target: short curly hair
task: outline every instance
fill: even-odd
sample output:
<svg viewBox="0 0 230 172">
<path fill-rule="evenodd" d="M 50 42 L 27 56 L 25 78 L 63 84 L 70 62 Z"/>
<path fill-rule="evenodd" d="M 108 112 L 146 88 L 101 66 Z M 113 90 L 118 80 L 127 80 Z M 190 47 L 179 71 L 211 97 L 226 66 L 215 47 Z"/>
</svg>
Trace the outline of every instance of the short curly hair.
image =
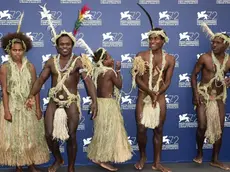
<svg viewBox="0 0 230 172">
<path fill-rule="evenodd" d="M 163 30 L 164 34 L 167 36 L 166 32 L 161 28 L 155 27 L 157 28 L 154 28 L 150 31 L 159 31 Z M 159 35 L 161 39 L 165 41 L 165 38 L 163 36 Z"/>
<path fill-rule="evenodd" d="M 13 48 L 12 47 L 12 43 L 10 46 L 9 44 L 13 39 L 15 40 L 14 43 L 21 43 L 23 47 L 23 48 L 27 48 L 25 49 L 24 49 L 27 53 L 32 47 L 32 40 L 27 36 L 23 33 L 21 32 L 17 33 L 9 33 L 1 38 L 2 47 L 6 54 L 7 53 L 8 55 L 7 47 L 8 49 L 8 45 L 9 45 L 9 49 Z M 26 47 L 23 46 L 24 43 Z"/>
<path fill-rule="evenodd" d="M 72 48 L 74 46 L 74 42 L 69 35 L 65 34 L 62 34 L 61 36 L 57 38 L 55 44 L 56 42 L 57 47 L 59 44 L 59 39 L 63 37 L 69 37 L 70 38 L 72 43 Z"/>
<path fill-rule="evenodd" d="M 95 52 L 94 53 L 93 61 L 96 63 L 99 61 L 101 56 L 103 52 L 103 49 L 100 49 Z M 102 57 L 102 61 L 103 60 L 107 57 L 107 52 L 106 50 Z"/>
</svg>

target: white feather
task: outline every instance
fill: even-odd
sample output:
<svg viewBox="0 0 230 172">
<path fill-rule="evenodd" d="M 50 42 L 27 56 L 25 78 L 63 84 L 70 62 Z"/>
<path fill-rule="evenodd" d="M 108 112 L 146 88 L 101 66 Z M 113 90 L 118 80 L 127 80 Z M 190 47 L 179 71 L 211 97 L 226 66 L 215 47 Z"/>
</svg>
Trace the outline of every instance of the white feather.
<svg viewBox="0 0 230 172">
<path fill-rule="evenodd" d="M 39 5 L 43 11 L 45 16 L 46 16 L 49 24 L 49 28 L 50 27 L 52 32 L 50 33 L 52 33 L 54 38 L 56 37 L 56 32 L 53 25 L 52 20 L 52 15 L 51 18 L 49 14 L 48 16 L 48 11 L 46 7 L 46 3 L 44 6 Z"/>
<path fill-rule="evenodd" d="M 211 39 L 214 35 L 214 33 L 212 31 L 204 21 L 201 25 L 202 29 L 202 31 L 206 33 L 208 37 L 209 36 Z"/>
<path fill-rule="evenodd" d="M 90 56 L 94 56 L 94 54 L 92 50 L 91 49 L 81 37 L 77 42 L 77 46 L 84 49 L 86 52 L 86 53 L 92 55 Z"/>
</svg>

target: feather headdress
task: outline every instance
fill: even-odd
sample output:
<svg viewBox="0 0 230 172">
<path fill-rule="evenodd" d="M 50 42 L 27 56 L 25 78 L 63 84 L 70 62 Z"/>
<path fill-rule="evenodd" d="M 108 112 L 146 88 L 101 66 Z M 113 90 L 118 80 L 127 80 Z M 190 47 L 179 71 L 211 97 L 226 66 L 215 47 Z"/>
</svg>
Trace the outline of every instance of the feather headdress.
<svg viewBox="0 0 230 172">
<path fill-rule="evenodd" d="M 52 37 L 51 40 L 56 47 L 56 42 L 58 38 L 59 38 L 63 35 L 68 35 L 74 43 L 74 47 L 76 44 L 76 40 L 75 35 L 76 35 L 78 30 L 81 25 L 82 21 L 83 23 L 84 15 L 89 9 L 86 5 L 82 7 L 81 11 L 80 9 L 78 20 L 75 22 L 74 33 L 65 31 L 66 30 L 62 30 L 58 35 L 56 32 L 52 21 L 53 19 L 52 20 L 52 16 L 53 15 L 49 14 L 50 10 L 47 10 L 46 5 L 46 4 L 43 6 L 39 5 L 43 11 L 41 12 L 44 17 L 46 17 L 49 25 L 49 27 L 51 30 Z"/>
<path fill-rule="evenodd" d="M 216 37 L 220 37 L 224 40 L 225 44 L 227 42 L 229 45 L 230 43 L 230 37 L 226 36 L 225 34 L 220 32 L 216 33 L 213 33 L 212 31 L 209 27 L 204 21 L 201 25 L 202 31 L 208 36 L 210 40 L 214 39 Z"/>
<path fill-rule="evenodd" d="M 148 32 L 148 36 L 152 35 L 153 34 L 162 36 L 164 39 L 166 43 L 167 41 L 168 43 L 169 39 L 165 33 L 164 34 L 164 30 L 153 30 L 154 28 L 154 26 L 150 15 L 144 7 L 138 3 L 136 4 L 144 11 L 148 18 L 151 26 L 151 30 Z"/>
<path fill-rule="evenodd" d="M 24 15 L 24 11 L 21 15 L 18 25 L 17 32 L 18 34 L 20 31 L 22 22 Z"/>
<path fill-rule="evenodd" d="M 73 34 L 75 37 L 81 25 L 84 20 L 84 15 L 91 9 L 86 5 L 84 5 L 81 9 L 80 11 L 79 9 L 79 13 L 77 21 L 75 23 Z"/>
</svg>

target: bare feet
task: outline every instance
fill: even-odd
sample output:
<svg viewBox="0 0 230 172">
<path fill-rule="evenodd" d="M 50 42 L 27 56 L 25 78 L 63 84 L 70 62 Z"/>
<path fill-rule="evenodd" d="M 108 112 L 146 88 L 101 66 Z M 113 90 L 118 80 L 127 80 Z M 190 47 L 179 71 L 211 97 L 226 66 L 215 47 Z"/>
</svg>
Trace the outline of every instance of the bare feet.
<svg viewBox="0 0 230 172">
<path fill-rule="evenodd" d="M 119 169 L 117 168 L 116 168 L 109 164 L 109 163 L 102 162 L 101 161 L 100 166 L 110 171 L 116 171 Z"/>
<path fill-rule="evenodd" d="M 100 165 L 100 162 L 95 160 L 92 160 L 92 162 L 98 165 Z"/>
<path fill-rule="evenodd" d="M 22 172 L 22 170 L 23 172 L 22 167 L 16 166 L 16 172 Z"/>
<path fill-rule="evenodd" d="M 92 162 L 102 167 L 103 168 L 104 168 L 110 171 L 116 171 L 119 170 L 108 163 L 96 161 L 97 160 L 92 160 Z"/>
<path fill-rule="evenodd" d="M 160 164 L 154 164 L 152 167 L 153 170 L 155 170 L 163 172 L 173 172 L 171 170 L 165 167 Z"/>
<path fill-rule="evenodd" d="M 64 162 L 63 160 L 59 161 L 55 161 L 52 166 L 51 165 L 48 169 L 48 172 L 56 172 L 61 166 L 62 164 L 63 166 Z"/>
<path fill-rule="evenodd" d="M 68 172 L 75 172 L 75 169 L 73 165 L 72 167 L 68 167 Z"/>
<path fill-rule="evenodd" d="M 137 170 L 142 170 L 144 167 L 145 163 L 147 159 L 146 157 L 142 157 L 134 166 Z"/>
<path fill-rule="evenodd" d="M 193 159 L 194 162 L 200 164 L 202 164 L 202 159 L 204 158 L 200 155 L 199 155 Z"/>
<path fill-rule="evenodd" d="M 214 162 L 210 162 L 210 164 L 211 166 L 219 168 L 225 170 L 230 170 L 230 167 L 226 165 L 225 165 L 222 163 L 218 161 L 212 161 Z"/>
<path fill-rule="evenodd" d="M 28 170 L 31 172 L 42 172 L 40 170 L 36 169 L 35 165 L 34 164 L 29 166 L 28 165 Z"/>
</svg>

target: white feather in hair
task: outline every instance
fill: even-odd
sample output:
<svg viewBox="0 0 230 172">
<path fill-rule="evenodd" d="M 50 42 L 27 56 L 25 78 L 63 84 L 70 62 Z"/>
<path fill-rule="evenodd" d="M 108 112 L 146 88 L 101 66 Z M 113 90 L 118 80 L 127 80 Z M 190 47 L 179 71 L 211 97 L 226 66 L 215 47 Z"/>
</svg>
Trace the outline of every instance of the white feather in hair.
<svg viewBox="0 0 230 172">
<path fill-rule="evenodd" d="M 42 13 L 41 11 L 41 15 L 42 15 L 47 18 L 49 26 L 51 29 L 51 34 L 52 32 L 54 39 L 57 35 L 55 29 L 52 22 L 52 14 L 49 14 L 50 10 L 47 10 L 46 5 L 46 4 L 43 6 L 39 5 L 43 11 Z"/>
<path fill-rule="evenodd" d="M 206 33 L 208 37 L 209 35 L 210 39 L 214 37 L 214 33 L 212 31 L 204 21 L 201 25 L 202 29 L 202 31 Z"/>
</svg>

